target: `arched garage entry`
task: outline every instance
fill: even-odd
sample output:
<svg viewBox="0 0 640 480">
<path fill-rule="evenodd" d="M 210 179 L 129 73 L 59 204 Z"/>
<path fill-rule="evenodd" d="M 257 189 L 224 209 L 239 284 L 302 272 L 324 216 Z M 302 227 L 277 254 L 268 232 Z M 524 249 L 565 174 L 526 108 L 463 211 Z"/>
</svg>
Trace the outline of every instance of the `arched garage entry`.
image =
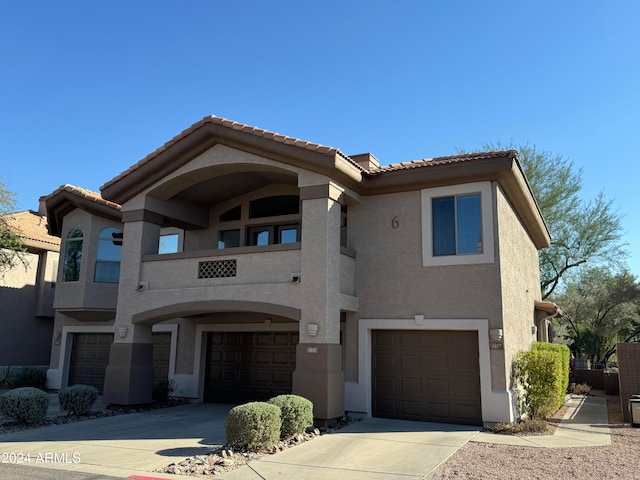
<svg viewBox="0 0 640 480">
<path fill-rule="evenodd" d="M 292 393 L 292 376 L 296 366 L 296 350 L 299 340 L 299 309 L 264 303 L 240 301 L 203 301 L 181 305 L 174 305 L 139 314 L 134 317 L 134 323 L 150 323 L 172 317 L 189 324 L 179 342 L 178 353 L 183 368 L 176 371 L 177 394 L 196 397 L 208 402 L 239 403 L 268 399 L 279 394 Z"/>
</svg>

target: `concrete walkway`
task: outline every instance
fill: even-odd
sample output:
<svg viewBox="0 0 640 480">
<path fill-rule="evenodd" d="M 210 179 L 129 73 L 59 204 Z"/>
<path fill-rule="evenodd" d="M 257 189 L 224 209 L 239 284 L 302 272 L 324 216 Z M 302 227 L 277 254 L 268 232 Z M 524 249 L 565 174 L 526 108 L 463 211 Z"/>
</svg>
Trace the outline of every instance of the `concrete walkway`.
<svg viewBox="0 0 640 480">
<path fill-rule="evenodd" d="M 585 447 L 592 446 L 603 446 L 610 445 L 611 441 L 607 410 L 606 397 L 584 396 L 572 396 L 566 404 L 569 408 L 553 436 L 522 436 L 500 435 L 482 432 L 473 437 L 470 441 L 495 444 L 547 448 Z"/>
<path fill-rule="evenodd" d="M 607 445 L 611 443 L 607 420 L 606 399 L 601 397 L 572 397 L 569 402 L 569 409 L 554 436 L 518 437 L 483 433 L 476 427 L 370 418 L 352 424 L 335 433 L 323 436 L 275 455 L 270 455 L 218 477 L 226 480 L 305 479 L 348 478 L 352 480 L 421 480 L 468 441 L 546 448 Z M 195 455 L 205 455 L 225 442 L 224 420 L 230 405 L 196 403 L 172 408 L 103 418 L 0 435 L 0 453 L 31 454 L 29 465 L 105 475 L 124 478 L 134 475 L 166 479 L 194 479 L 190 477 L 153 473 L 153 470 Z M 52 406 L 52 413 L 59 414 Z"/>
</svg>

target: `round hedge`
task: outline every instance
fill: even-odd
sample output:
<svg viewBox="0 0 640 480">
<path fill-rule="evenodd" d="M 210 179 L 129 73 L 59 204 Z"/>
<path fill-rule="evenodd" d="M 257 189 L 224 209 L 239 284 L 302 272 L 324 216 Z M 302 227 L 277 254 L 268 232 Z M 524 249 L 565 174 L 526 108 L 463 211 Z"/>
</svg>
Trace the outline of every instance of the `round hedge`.
<svg viewBox="0 0 640 480">
<path fill-rule="evenodd" d="M 33 387 L 22 387 L 11 390 L 2 395 L 0 403 L 0 410 L 3 415 L 13 418 L 22 423 L 30 425 L 38 423 L 43 420 L 46 416 L 49 404 L 49 395 L 41 390 Z"/>
<path fill-rule="evenodd" d="M 306 428 L 313 425 L 313 405 L 311 401 L 301 396 L 290 394 L 285 394 L 272 398 L 267 402 L 279 406 L 282 413 L 281 439 L 287 438 L 304 432 Z"/>
<path fill-rule="evenodd" d="M 256 452 L 267 449 L 275 445 L 280 440 L 281 420 L 281 411 L 278 406 L 264 402 L 251 402 L 231 408 L 225 420 L 225 425 L 227 441 L 227 445 L 234 450 L 250 452 Z"/>
</svg>

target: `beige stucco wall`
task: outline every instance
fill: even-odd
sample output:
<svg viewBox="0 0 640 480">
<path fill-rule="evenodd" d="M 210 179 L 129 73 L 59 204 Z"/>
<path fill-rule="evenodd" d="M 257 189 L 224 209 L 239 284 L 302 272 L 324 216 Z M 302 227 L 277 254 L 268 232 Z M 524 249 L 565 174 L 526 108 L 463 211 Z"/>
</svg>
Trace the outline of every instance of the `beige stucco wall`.
<svg viewBox="0 0 640 480">
<path fill-rule="evenodd" d="M 529 350 L 532 342 L 537 338 L 532 331 L 535 316 L 534 311 L 536 300 L 540 300 L 540 279 L 538 253 L 531 240 L 524 229 L 501 190 L 497 187 L 496 194 L 498 221 L 498 247 L 500 263 L 500 280 L 502 287 L 501 295 L 504 313 L 503 329 L 504 333 L 504 372 L 494 371 L 496 381 L 504 382 L 503 388 L 508 388 L 511 380 L 510 370 L 514 356 L 520 351 Z"/>
<path fill-rule="evenodd" d="M 500 287 L 497 264 L 435 267 L 422 267 L 422 247 L 420 191 L 363 197 L 362 203 L 349 208 L 349 237 L 356 250 L 356 290 L 359 300 L 359 318 L 412 318 L 418 313 L 430 318 L 488 318 L 492 324 L 500 324 L 501 308 L 495 299 L 500 293 Z M 392 227 L 394 217 L 398 223 L 397 229 Z"/>
<path fill-rule="evenodd" d="M 102 217 L 93 215 L 80 209 L 75 209 L 64 217 L 64 222 L 61 234 L 61 254 L 58 271 L 58 278 L 54 304 L 55 309 L 78 309 L 113 310 L 116 306 L 118 284 L 104 283 L 94 283 L 94 277 L 98 246 L 98 239 L 101 232 L 106 228 L 113 227 L 122 230 L 122 224 Z M 67 235 L 74 228 L 80 228 L 83 233 L 83 246 L 79 281 L 63 282 L 64 256 Z"/>
<path fill-rule="evenodd" d="M 0 337 L 0 366 L 15 366 L 44 365 L 48 363 L 53 326 L 52 311 L 52 294 L 55 278 L 54 270 L 57 265 L 58 252 L 29 252 L 25 254 L 26 266 L 20 265 L 0 276 L 0 329 L 3 333 Z"/>
</svg>

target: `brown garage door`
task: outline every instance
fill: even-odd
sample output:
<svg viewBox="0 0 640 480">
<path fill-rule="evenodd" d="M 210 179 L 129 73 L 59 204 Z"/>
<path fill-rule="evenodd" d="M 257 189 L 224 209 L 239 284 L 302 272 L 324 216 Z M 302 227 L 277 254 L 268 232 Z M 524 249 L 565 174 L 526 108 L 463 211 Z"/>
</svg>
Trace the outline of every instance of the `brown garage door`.
<svg viewBox="0 0 640 480">
<path fill-rule="evenodd" d="M 168 379 L 171 347 L 171 332 L 153 332 L 152 336 L 153 348 L 153 360 L 154 384 Z"/>
<path fill-rule="evenodd" d="M 103 391 L 105 371 L 108 364 L 110 348 L 114 337 L 112 333 L 73 333 L 73 339 L 68 385 L 82 384 L 95 386 L 101 394 Z"/>
<path fill-rule="evenodd" d="M 374 416 L 401 419 L 477 425 L 482 425 L 479 364 L 477 331 L 404 331 L 378 330 L 372 332 L 372 412 Z"/>
<path fill-rule="evenodd" d="M 209 332 L 207 339 L 207 359 L 204 394 L 204 400 L 209 402 L 236 403 L 258 400 L 266 400 L 276 395 L 290 393 L 292 389 L 292 374 L 295 369 L 295 352 L 298 341 L 298 332 Z"/>
</svg>

